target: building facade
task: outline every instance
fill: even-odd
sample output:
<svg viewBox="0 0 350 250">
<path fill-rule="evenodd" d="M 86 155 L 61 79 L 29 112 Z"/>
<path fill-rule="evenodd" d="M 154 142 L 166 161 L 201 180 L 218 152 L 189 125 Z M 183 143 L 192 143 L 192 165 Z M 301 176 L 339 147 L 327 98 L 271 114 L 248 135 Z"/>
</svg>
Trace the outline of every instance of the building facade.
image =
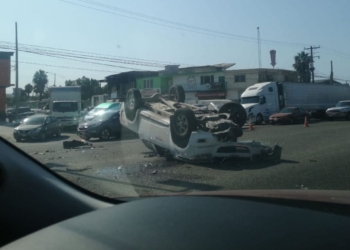
<svg viewBox="0 0 350 250">
<path fill-rule="evenodd" d="M 13 85 L 10 84 L 11 74 L 11 62 L 10 60 L 14 53 L 12 52 L 0 52 L 0 121 L 5 121 L 6 117 L 6 110 L 5 112 L 6 106 L 6 88 L 7 88 Z"/>
<path fill-rule="evenodd" d="M 185 91 L 186 97 L 186 102 L 190 103 L 194 103 L 199 100 L 218 99 L 226 99 L 227 94 L 226 89 L 226 82 L 225 73 L 226 69 L 234 65 L 234 63 L 230 64 L 222 64 L 203 66 L 182 68 L 178 69 L 177 74 L 173 75 L 173 85 L 179 85 L 183 87 Z"/>
<path fill-rule="evenodd" d="M 226 88 L 227 94 L 227 98 L 236 102 L 240 102 L 240 97 L 243 92 L 250 86 L 256 83 L 273 81 L 280 82 L 297 82 L 298 76 L 296 71 L 280 69 L 272 69 L 259 68 L 255 69 L 249 69 L 229 70 L 225 71 Z"/>
</svg>

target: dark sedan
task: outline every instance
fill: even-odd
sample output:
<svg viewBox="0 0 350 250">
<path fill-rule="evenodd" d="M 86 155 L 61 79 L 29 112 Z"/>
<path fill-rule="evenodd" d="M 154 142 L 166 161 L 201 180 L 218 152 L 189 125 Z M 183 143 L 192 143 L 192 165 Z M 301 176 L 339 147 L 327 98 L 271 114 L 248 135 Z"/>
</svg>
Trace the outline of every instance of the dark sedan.
<svg viewBox="0 0 350 250">
<path fill-rule="evenodd" d="M 47 137 L 55 135 L 57 136 L 61 136 L 61 128 L 62 130 L 61 124 L 55 117 L 47 115 L 33 115 L 23 120 L 19 126 L 14 129 L 13 135 L 17 142 L 23 139 L 29 139 L 45 141 Z"/>
<path fill-rule="evenodd" d="M 98 138 L 101 140 L 107 140 L 112 137 L 120 138 L 121 134 L 121 126 L 119 118 L 120 111 L 106 111 L 100 114 L 99 114 L 88 121 L 83 121 L 79 124 L 78 128 L 77 133 L 81 138 L 88 140 L 91 138 Z"/>
<path fill-rule="evenodd" d="M 309 120 L 310 116 L 310 113 L 300 108 L 292 107 L 287 107 L 289 108 L 284 108 L 278 113 L 271 115 L 269 119 L 270 123 L 274 125 L 275 124 L 281 123 L 284 124 L 291 124 L 304 121 L 305 117 L 308 117 Z"/>
</svg>

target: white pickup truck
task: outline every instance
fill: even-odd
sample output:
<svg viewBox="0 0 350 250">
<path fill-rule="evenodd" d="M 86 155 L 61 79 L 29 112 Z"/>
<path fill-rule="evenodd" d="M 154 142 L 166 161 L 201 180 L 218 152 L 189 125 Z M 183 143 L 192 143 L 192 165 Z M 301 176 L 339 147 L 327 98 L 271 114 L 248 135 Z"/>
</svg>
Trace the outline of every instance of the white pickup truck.
<svg viewBox="0 0 350 250">
<path fill-rule="evenodd" d="M 282 148 L 276 145 L 273 149 L 258 142 L 237 142 L 237 138 L 243 135 L 241 127 L 246 122 L 246 115 L 245 111 L 241 105 L 233 102 L 229 102 L 217 109 L 215 105 L 209 104 L 207 109 L 199 108 L 195 106 L 184 103 L 185 96 L 183 89 L 179 86 L 175 86 L 170 89 L 169 101 L 164 98 L 158 93 L 149 98 L 142 98 L 139 89 L 130 89 L 127 94 L 126 102 L 122 104 L 120 112 L 120 124 L 138 134 L 140 138 L 147 147 L 156 153 L 163 156 L 189 162 L 209 162 L 233 157 L 254 158 L 263 158 L 280 159 Z"/>
</svg>

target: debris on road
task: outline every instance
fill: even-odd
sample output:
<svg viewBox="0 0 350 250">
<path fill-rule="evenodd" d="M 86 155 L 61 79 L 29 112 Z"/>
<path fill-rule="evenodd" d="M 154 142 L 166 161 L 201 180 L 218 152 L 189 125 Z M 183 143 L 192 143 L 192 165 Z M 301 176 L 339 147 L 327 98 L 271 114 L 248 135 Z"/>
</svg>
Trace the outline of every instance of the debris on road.
<svg viewBox="0 0 350 250">
<path fill-rule="evenodd" d="M 144 167 L 150 167 L 154 166 L 150 163 L 146 164 L 145 163 Z"/>
<path fill-rule="evenodd" d="M 81 172 L 84 171 L 91 169 L 91 167 L 89 166 L 81 168 L 67 168 L 67 171 Z"/>
<path fill-rule="evenodd" d="M 156 170 L 151 173 L 153 174 L 157 174 L 158 171 Z"/>
<path fill-rule="evenodd" d="M 39 152 L 35 152 L 34 154 L 33 152 L 33 155 L 37 155 L 38 153 Z"/>
<path fill-rule="evenodd" d="M 121 170 L 122 168 L 122 166 L 120 166 L 119 165 L 118 170 Z"/>
<path fill-rule="evenodd" d="M 64 141 L 63 143 L 63 147 L 64 149 L 68 149 L 84 146 L 92 146 L 90 147 L 94 146 L 90 143 L 82 141 L 73 140 L 71 141 Z"/>
</svg>

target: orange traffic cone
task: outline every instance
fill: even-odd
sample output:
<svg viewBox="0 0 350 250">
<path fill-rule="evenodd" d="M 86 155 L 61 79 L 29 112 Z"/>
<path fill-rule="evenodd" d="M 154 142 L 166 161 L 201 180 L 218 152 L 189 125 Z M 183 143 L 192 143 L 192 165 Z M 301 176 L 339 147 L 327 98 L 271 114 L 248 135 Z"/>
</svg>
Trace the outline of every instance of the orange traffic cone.
<svg viewBox="0 0 350 250">
<path fill-rule="evenodd" d="M 305 115 L 304 123 L 304 127 L 309 127 L 308 121 L 308 117 L 306 116 Z"/>
<path fill-rule="evenodd" d="M 251 121 L 249 125 L 249 130 L 254 130 L 254 129 Z"/>
</svg>

